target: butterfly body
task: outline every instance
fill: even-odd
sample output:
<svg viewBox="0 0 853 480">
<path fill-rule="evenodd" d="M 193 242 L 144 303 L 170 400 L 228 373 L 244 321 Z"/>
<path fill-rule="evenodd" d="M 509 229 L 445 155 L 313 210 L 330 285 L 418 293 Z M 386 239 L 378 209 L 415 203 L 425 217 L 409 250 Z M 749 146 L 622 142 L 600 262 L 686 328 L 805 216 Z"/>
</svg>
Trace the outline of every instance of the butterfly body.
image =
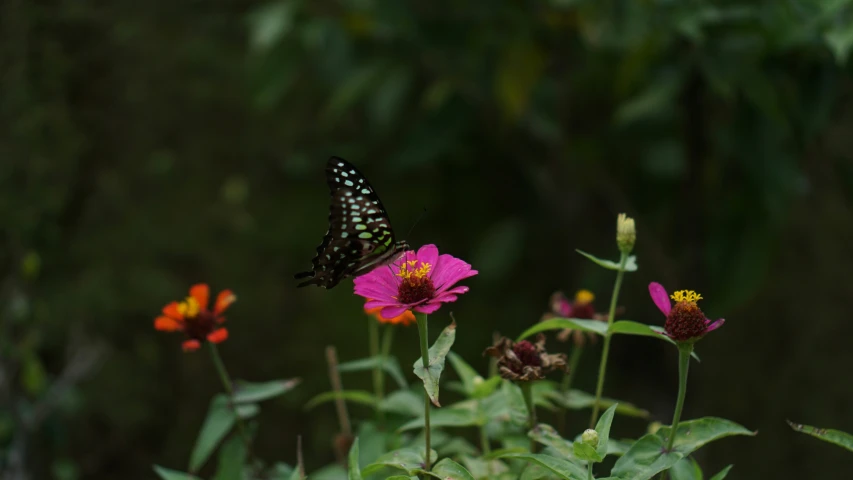
<svg viewBox="0 0 853 480">
<path fill-rule="evenodd" d="M 350 163 L 338 157 L 331 157 L 327 163 L 325 171 L 331 195 L 331 204 L 329 216 L 329 228 L 317 250 L 317 254 L 312 260 L 313 270 L 295 275 L 297 279 L 310 278 L 297 286 L 316 285 L 331 289 L 344 278 L 367 273 L 377 267 L 392 263 L 410 248 L 405 241 L 396 241 L 388 216 L 379 198 L 362 174 Z"/>
</svg>

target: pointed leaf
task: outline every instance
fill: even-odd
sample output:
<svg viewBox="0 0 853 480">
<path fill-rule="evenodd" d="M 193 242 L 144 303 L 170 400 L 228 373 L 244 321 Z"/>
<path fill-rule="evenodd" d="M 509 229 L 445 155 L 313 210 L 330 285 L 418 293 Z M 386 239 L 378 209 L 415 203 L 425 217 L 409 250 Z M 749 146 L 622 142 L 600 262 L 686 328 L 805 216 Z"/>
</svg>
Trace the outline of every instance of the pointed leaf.
<svg viewBox="0 0 853 480">
<path fill-rule="evenodd" d="M 502 455 L 499 458 L 524 460 L 523 461 L 536 464 L 559 476 L 561 478 L 567 480 L 587 480 L 587 470 L 566 460 L 542 454 L 532 454 L 528 453 L 522 454 L 511 453 Z"/>
<path fill-rule="evenodd" d="M 611 472 L 612 475 L 624 480 L 647 480 L 662 471 L 670 468 L 685 456 L 677 451 L 663 453 L 665 446 L 665 440 L 655 434 L 647 434 L 639 439 L 624 455 L 617 460 Z"/>
<path fill-rule="evenodd" d="M 337 367 L 340 372 L 347 372 L 368 371 L 380 367 L 393 378 L 400 388 L 406 388 L 407 383 L 400 367 L 399 363 L 395 357 L 391 356 L 387 357 L 379 356 L 375 356 L 342 363 Z"/>
<path fill-rule="evenodd" d="M 610 407 L 602 414 L 597 423 L 595 429 L 599 436 L 599 444 L 596 451 L 600 457 L 604 458 L 608 451 L 608 447 L 610 431 L 611 426 L 616 409 L 618 405 L 615 404 Z"/>
<path fill-rule="evenodd" d="M 194 447 L 190 457 L 189 468 L 190 472 L 197 472 L 205 463 L 221 441 L 233 427 L 236 419 L 234 414 L 229 405 L 227 396 L 223 394 L 218 394 L 211 400 L 207 415 L 198 436 Z"/>
<path fill-rule="evenodd" d="M 357 436 L 351 447 L 348 457 L 348 480 L 362 480 L 361 472 L 359 466 L 359 440 Z"/>
<path fill-rule="evenodd" d="M 608 260 L 600 259 L 591 254 L 578 249 L 576 251 L 587 258 L 600 266 L 607 269 L 619 271 L 620 269 L 620 263 Z M 628 256 L 624 269 L 625 272 L 633 272 L 637 270 L 636 256 Z"/>
<path fill-rule="evenodd" d="M 563 393 L 555 391 L 549 395 L 557 404 L 565 408 L 572 409 L 584 409 L 593 407 L 595 403 L 595 396 L 589 393 L 575 389 L 571 389 L 568 393 Z M 616 409 L 616 413 L 623 415 L 642 418 L 649 418 L 649 412 L 634 405 L 628 402 L 606 398 L 601 398 L 601 406 L 606 407 L 617 405 Z"/>
<path fill-rule="evenodd" d="M 685 457 L 680 460 L 670 469 L 669 473 L 672 480 L 703 480 L 703 476 L 702 471 L 697 462 L 693 458 Z"/>
<path fill-rule="evenodd" d="M 455 408 L 452 406 L 430 412 L 430 424 L 431 428 L 442 427 L 463 427 L 483 424 L 486 420 L 485 418 L 481 421 L 476 412 L 470 409 L 462 408 Z M 398 432 L 420 428 L 424 428 L 424 418 L 422 417 L 410 421 L 399 427 Z"/>
<path fill-rule="evenodd" d="M 242 403 L 257 402 L 269 399 L 283 394 L 294 388 L 301 381 L 298 377 L 293 379 L 269 381 L 270 382 L 254 383 L 238 381 L 235 386 L 233 398 L 234 403 Z"/>
<path fill-rule="evenodd" d="M 552 318 L 536 324 L 526 330 L 518 337 L 516 341 L 520 341 L 537 333 L 550 330 L 560 330 L 568 328 L 597 334 L 603 336 L 607 333 L 607 323 L 596 320 L 569 318 Z"/>
<path fill-rule="evenodd" d="M 562 456 L 572 460 L 575 459 L 573 443 L 561 437 L 558 433 L 552 426 L 545 424 L 539 424 L 528 432 L 528 436 L 532 439 L 554 450 Z"/>
<path fill-rule="evenodd" d="M 713 417 L 706 417 L 679 423 L 678 428 L 673 446 L 673 450 L 680 452 L 686 456 L 710 442 L 722 438 L 735 435 L 742 435 L 755 436 L 755 432 L 749 430 L 738 424 L 725 419 Z M 672 429 L 668 426 L 663 426 L 655 433 L 660 439 L 667 440 Z"/>
<path fill-rule="evenodd" d="M 580 440 L 576 440 L 573 444 L 573 453 L 575 457 L 585 462 L 591 462 L 595 463 L 600 462 L 604 459 L 593 447 L 584 443 Z"/>
<path fill-rule="evenodd" d="M 476 370 L 463 360 L 461 356 L 451 351 L 448 355 L 451 365 L 461 380 L 465 394 L 469 397 L 473 396 L 475 385 L 475 381 L 478 377 L 482 383 L 482 378 L 476 371 Z"/>
<path fill-rule="evenodd" d="M 729 465 L 712 477 L 711 478 L 710 480 L 724 480 L 726 477 L 728 473 L 733 467 L 733 465 Z"/>
<path fill-rule="evenodd" d="M 444 458 L 433 467 L 432 472 L 445 480 L 474 480 L 473 475 L 464 467 L 448 458 Z"/>
<path fill-rule="evenodd" d="M 471 397 L 478 399 L 482 399 L 487 397 L 492 394 L 501 383 L 502 379 L 498 374 L 494 376 L 481 382 L 475 382 L 474 390 Z"/>
<path fill-rule="evenodd" d="M 424 409 L 422 393 L 418 394 L 409 390 L 397 390 L 383 399 L 380 405 L 381 410 L 386 412 L 395 413 L 406 416 L 415 417 L 423 415 Z"/>
<path fill-rule="evenodd" d="M 455 339 L 456 329 L 455 321 L 444 329 L 432 347 L 429 348 L 428 355 L 428 369 L 424 368 L 423 361 L 420 357 L 415 361 L 413 366 L 415 375 L 419 377 L 423 382 L 426 391 L 432 403 L 440 408 L 439 397 L 439 380 L 445 364 L 445 360 Z"/>
<path fill-rule="evenodd" d="M 374 462 L 361 470 L 362 476 L 368 476 L 386 467 L 394 468 L 405 471 L 410 476 L 417 475 L 423 473 L 424 455 L 424 451 L 412 448 L 404 448 L 389 452 L 381 456 Z M 436 458 L 437 454 L 431 450 L 431 458 Z"/>
<path fill-rule="evenodd" d="M 216 473 L 213 480 L 229 480 L 241 478 L 243 467 L 246 459 L 247 453 L 245 444 L 241 436 L 237 435 L 227 440 L 220 449 L 218 459 L 218 465 Z"/>
<path fill-rule="evenodd" d="M 153 469 L 158 476 L 163 480 L 200 480 L 199 477 L 183 472 L 177 471 L 154 465 Z"/>
<path fill-rule="evenodd" d="M 791 428 L 795 430 L 836 445 L 851 451 L 853 451 L 853 435 L 838 430 L 817 428 L 817 427 L 807 425 L 797 424 L 787 421 Z"/>
<path fill-rule="evenodd" d="M 316 396 L 307 402 L 303 408 L 306 410 L 310 410 L 319 405 L 326 402 L 333 401 L 340 396 L 345 400 L 360 404 L 376 407 L 377 403 L 377 398 L 371 393 L 366 391 L 352 390 L 337 392 L 331 391 L 322 393 Z"/>
</svg>

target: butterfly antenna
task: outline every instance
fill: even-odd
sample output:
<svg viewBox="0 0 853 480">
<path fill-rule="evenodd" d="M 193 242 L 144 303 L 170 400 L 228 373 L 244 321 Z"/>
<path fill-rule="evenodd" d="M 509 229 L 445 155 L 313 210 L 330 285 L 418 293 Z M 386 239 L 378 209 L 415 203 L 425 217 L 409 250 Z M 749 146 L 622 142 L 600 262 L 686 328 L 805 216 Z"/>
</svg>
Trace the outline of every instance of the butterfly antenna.
<svg viewBox="0 0 853 480">
<path fill-rule="evenodd" d="M 414 228 L 424 216 L 427 212 L 426 206 L 425 208 L 424 206 L 423 210 L 416 220 L 410 228 L 405 238 L 410 238 L 411 234 L 414 229 Z"/>
</svg>

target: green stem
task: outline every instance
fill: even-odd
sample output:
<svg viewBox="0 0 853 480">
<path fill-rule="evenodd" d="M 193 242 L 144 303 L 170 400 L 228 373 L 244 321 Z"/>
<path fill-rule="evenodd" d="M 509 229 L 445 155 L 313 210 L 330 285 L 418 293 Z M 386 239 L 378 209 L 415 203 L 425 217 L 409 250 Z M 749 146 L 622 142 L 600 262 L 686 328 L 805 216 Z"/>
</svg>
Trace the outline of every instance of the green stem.
<svg viewBox="0 0 853 480">
<path fill-rule="evenodd" d="M 418 326 L 422 359 L 425 372 L 427 372 L 429 367 L 428 336 L 428 323 L 426 314 L 417 313 L 416 316 Z M 425 468 L 428 472 L 431 468 L 430 453 L 431 448 L 430 409 L 430 398 L 424 386 L 424 411 L 425 445 Z"/>
<path fill-rule="evenodd" d="M 383 366 L 384 358 L 381 358 L 375 365 L 372 372 L 374 392 L 377 401 L 375 406 L 377 418 L 380 427 L 384 427 L 385 422 L 384 413 L 380 407 L 384 395 L 383 374 L 382 370 Z M 369 342 L 370 358 L 379 358 L 379 323 L 373 316 L 368 316 Z"/>
<path fill-rule="evenodd" d="M 593 466 L 594 462 L 590 461 L 588 463 L 588 480 L 594 480 L 593 471 Z"/>
<path fill-rule="evenodd" d="M 228 395 L 228 404 L 232 411 L 235 417 L 235 422 L 238 428 L 239 433 L 242 438 L 250 458 L 253 457 L 251 445 L 251 441 L 244 423 L 237 410 L 234 399 L 233 383 L 225 367 L 217 348 L 216 344 L 208 342 L 212 360 L 219 375 L 221 381 Z"/>
<path fill-rule="evenodd" d="M 576 372 L 583 349 L 581 346 L 575 346 L 572 351 L 569 362 L 569 370 L 563 377 L 561 384 L 561 397 L 563 402 L 567 404 L 575 373 Z M 558 431 L 565 434 L 566 432 L 566 417 L 567 407 L 564 407 L 557 412 L 558 427 Z"/>
<path fill-rule="evenodd" d="M 537 423 L 537 418 L 535 406 L 533 398 L 533 381 L 527 381 L 525 382 L 521 382 L 521 386 L 525 402 L 528 412 L 528 418 L 529 428 L 532 429 L 536 427 Z M 531 437 L 530 444 L 530 452 L 535 454 L 536 448 L 536 443 Z"/>
<path fill-rule="evenodd" d="M 686 395 L 688 373 L 691 353 L 693 349 L 693 343 L 683 343 L 679 345 L 679 385 L 677 401 L 671 427 L 671 431 L 666 450 L 668 453 L 672 449 L 683 408 Z"/>
<path fill-rule="evenodd" d="M 489 440 L 487 432 L 485 425 L 480 427 L 480 440 L 482 456 L 485 457 L 491 454 L 491 450 Z M 492 464 L 491 459 L 485 459 L 486 463 L 488 478 L 492 478 L 493 474 L 492 469 Z"/>
<path fill-rule="evenodd" d="M 600 362 L 598 380 L 596 391 L 596 396 L 592 415 L 590 421 L 590 428 L 594 428 L 596 424 L 600 410 L 601 398 L 603 390 L 606 373 L 606 367 L 608 359 L 611 336 L 609 329 L 614 320 L 616 307 L 628 257 L 628 254 L 623 252 L 621 255 L 619 267 L 611 299 L 610 307 L 608 315 L 608 331 L 604 336 L 604 343 Z"/>
</svg>

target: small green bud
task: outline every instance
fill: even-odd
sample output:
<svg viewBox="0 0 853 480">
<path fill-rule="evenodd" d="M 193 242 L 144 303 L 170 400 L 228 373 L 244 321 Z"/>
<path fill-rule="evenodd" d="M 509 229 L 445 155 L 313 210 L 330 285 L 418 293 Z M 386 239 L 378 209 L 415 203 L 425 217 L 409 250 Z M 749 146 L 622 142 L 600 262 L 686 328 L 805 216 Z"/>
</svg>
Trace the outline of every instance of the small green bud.
<svg viewBox="0 0 853 480">
<path fill-rule="evenodd" d="M 599 444 L 599 435 L 596 430 L 590 429 L 586 429 L 582 434 L 581 439 L 583 443 L 593 448 L 597 448 Z"/>
<path fill-rule="evenodd" d="M 620 213 L 617 218 L 617 230 L 616 239 L 619 250 L 626 254 L 630 253 L 633 249 L 636 239 L 636 231 L 634 219 L 629 217 L 624 213 Z"/>
</svg>

